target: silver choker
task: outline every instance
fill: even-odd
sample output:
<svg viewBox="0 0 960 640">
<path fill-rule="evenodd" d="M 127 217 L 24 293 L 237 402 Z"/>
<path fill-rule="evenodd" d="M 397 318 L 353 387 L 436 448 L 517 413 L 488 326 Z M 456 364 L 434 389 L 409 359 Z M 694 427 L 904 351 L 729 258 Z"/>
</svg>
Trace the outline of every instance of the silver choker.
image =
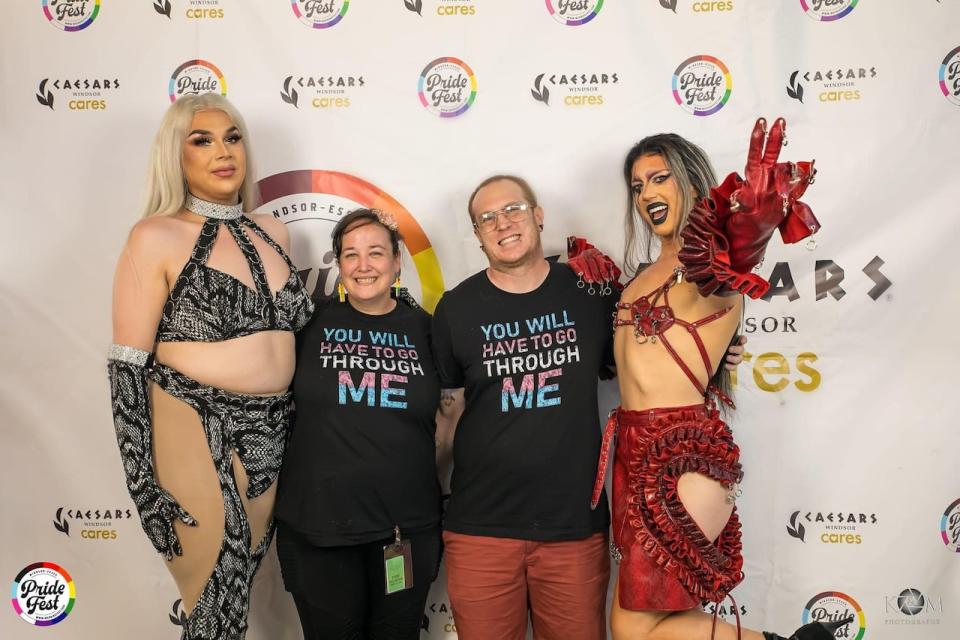
<svg viewBox="0 0 960 640">
<path fill-rule="evenodd" d="M 233 220 L 243 216 L 242 203 L 231 205 L 227 205 L 215 203 L 200 199 L 189 193 L 187 193 L 184 206 L 188 210 L 198 215 L 209 218 L 224 220 Z"/>
</svg>

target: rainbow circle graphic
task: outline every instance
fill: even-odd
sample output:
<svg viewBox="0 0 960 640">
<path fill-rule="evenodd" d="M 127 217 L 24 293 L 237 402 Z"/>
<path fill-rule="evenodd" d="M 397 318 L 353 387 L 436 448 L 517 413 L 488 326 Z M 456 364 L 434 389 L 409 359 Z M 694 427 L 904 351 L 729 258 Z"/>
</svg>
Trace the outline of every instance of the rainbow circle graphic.
<svg viewBox="0 0 960 640">
<path fill-rule="evenodd" d="M 604 0 L 598 0 L 591 13 L 585 15 L 577 19 L 568 19 L 560 16 L 555 7 L 553 0 L 545 0 L 547 9 L 553 18 L 562 24 L 569 26 L 580 26 L 594 19 L 604 4 Z"/>
<path fill-rule="evenodd" d="M 422 291 L 422 306 L 432 313 L 444 291 L 444 284 L 440 265 L 433 248 L 424 231 L 411 213 L 397 200 L 371 183 L 349 174 L 323 170 L 294 170 L 270 176 L 258 181 L 263 203 L 261 209 L 271 202 L 287 196 L 310 193 L 332 195 L 347 199 L 363 207 L 383 210 L 393 214 L 398 224 L 404 245 L 409 252 L 416 268 Z"/>
<path fill-rule="evenodd" d="M 325 21 L 318 21 L 305 16 L 298 5 L 298 0 L 291 0 L 291 6 L 294 13 L 301 22 L 316 29 L 323 29 L 333 27 L 341 21 L 346 13 L 350 4 L 350 0 L 344 0 L 340 11 L 331 18 Z"/>
<path fill-rule="evenodd" d="M 819 21 L 833 21 L 841 19 L 850 13 L 857 4 L 859 0 L 850 0 L 850 4 L 836 13 L 828 15 L 823 15 L 819 14 L 813 9 L 812 9 L 810 0 L 800 0 L 801 7 L 808 16 L 813 19 Z"/>
<path fill-rule="evenodd" d="M 71 25 L 63 24 L 56 19 L 50 9 L 51 0 L 42 0 L 42 7 L 45 15 L 49 22 L 56 27 L 68 32 L 80 31 L 89 26 L 96 18 L 100 10 L 101 0 L 94 0 L 94 4 L 90 17 L 81 23 Z M 53 0 L 53 4 L 56 4 L 56 0 Z"/>
<path fill-rule="evenodd" d="M 204 60 L 197 59 L 195 60 L 189 60 L 180 65 L 172 74 L 168 86 L 169 99 L 171 103 L 176 101 L 177 97 L 177 82 L 181 73 L 192 67 L 199 67 L 205 69 L 216 77 L 220 89 L 219 94 L 225 97 L 227 94 L 227 85 L 223 73 L 213 64 Z M 201 90 L 199 93 L 206 92 Z M 199 92 L 190 92 L 194 94 Z"/>
<path fill-rule="evenodd" d="M 833 592 L 830 591 L 817 594 L 809 600 L 804 609 L 802 616 L 802 624 L 806 624 L 812 622 L 811 609 L 820 601 L 824 599 L 831 598 L 843 601 L 853 610 L 855 618 L 851 624 L 857 624 L 859 628 L 857 635 L 853 636 L 850 640 L 862 640 L 865 634 L 866 630 L 865 614 L 859 604 L 851 597 L 841 592 Z"/>
<path fill-rule="evenodd" d="M 672 80 L 672 90 L 675 101 L 680 107 L 696 116 L 708 116 L 720 110 L 728 101 L 732 92 L 732 77 L 729 70 L 723 62 L 715 57 L 707 55 L 700 55 L 689 58 L 681 63 L 674 72 Z M 697 63 L 714 65 L 723 76 L 724 84 L 724 92 L 721 99 L 705 109 L 700 109 L 686 105 L 680 93 L 680 76 L 685 69 Z"/>
<path fill-rule="evenodd" d="M 940 65 L 939 72 L 939 82 L 940 88 L 944 96 L 954 104 L 960 105 L 960 45 L 947 54 Z M 950 66 L 955 66 L 955 77 L 953 80 L 954 88 L 949 85 L 950 80 L 947 76 Z"/>
<path fill-rule="evenodd" d="M 451 118 L 463 114 L 474 103 L 477 93 L 477 82 L 475 74 L 465 62 L 455 57 L 442 57 L 434 60 L 426 65 L 419 76 L 418 85 L 418 93 L 421 104 L 432 113 L 443 118 Z M 431 104 L 425 93 L 429 90 L 427 86 L 427 77 L 433 70 L 442 65 L 452 65 L 459 68 L 461 73 L 469 79 L 470 93 L 468 97 L 460 106 L 453 110 L 444 110 Z"/>
<path fill-rule="evenodd" d="M 940 528 L 942 539 L 945 545 L 954 552 L 960 553 L 960 543 L 951 541 L 949 534 L 949 522 L 951 513 L 956 513 L 958 518 L 960 518 L 960 498 L 959 498 L 949 505 L 943 514 L 941 519 Z"/>
<path fill-rule="evenodd" d="M 76 591 L 74 582 L 66 570 L 56 564 L 47 562 L 38 562 L 25 567 L 14 579 L 11 592 L 12 606 L 19 617 L 29 623 L 36 626 L 51 626 L 60 622 L 71 612 L 75 603 Z M 65 583 L 70 597 L 67 602 L 52 619 L 39 620 L 25 611 L 20 604 L 19 590 L 21 582 L 33 572 L 39 572 L 47 574 L 54 573 Z"/>
</svg>

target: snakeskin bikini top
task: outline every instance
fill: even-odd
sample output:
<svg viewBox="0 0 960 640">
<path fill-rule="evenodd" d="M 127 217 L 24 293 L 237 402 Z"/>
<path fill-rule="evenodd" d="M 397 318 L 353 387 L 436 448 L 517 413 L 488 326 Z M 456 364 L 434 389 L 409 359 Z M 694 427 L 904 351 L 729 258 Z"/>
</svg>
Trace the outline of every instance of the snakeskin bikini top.
<svg viewBox="0 0 960 640">
<path fill-rule="evenodd" d="M 698 328 L 722 317 L 732 310 L 732 306 L 724 308 L 701 319 L 691 322 L 676 317 L 669 301 L 668 292 L 671 287 L 681 281 L 685 270 L 681 267 L 677 267 L 665 283 L 647 295 L 640 296 L 631 303 L 618 302 L 616 306 L 618 311 L 614 313 L 613 328 L 624 326 L 633 326 L 634 337 L 640 344 L 649 341 L 656 343 L 658 338 L 687 377 L 701 394 L 706 396 L 708 391 L 713 391 L 725 402 L 732 405 L 731 401 L 716 388 L 706 388 L 680 356 L 664 333 L 675 324 L 685 327 L 696 344 L 703 361 L 708 377 L 714 374 L 714 370 L 705 346 L 698 332 Z M 617 315 L 620 310 L 628 310 L 632 317 L 628 319 L 620 319 Z"/>
<path fill-rule="evenodd" d="M 190 258 L 179 275 L 165 303 L 156 338 L 157 342 L 216 342 L 269 330 L 296 331 L 302 328 L 311 317 L 314 306 L 290 259 L 280 246 L 254 222 L 242 214 L 240 205 L 228 206 L 205 202 L 188 194 L 186 208 L 206 218 Z M 243 253 L 249 265 L 255 286 L 251 288 L 232 275 L 206 265 L 221 224 L 225 226 Z M 270 292 L 264 265 L 245 229 L 251 230 L 283 258 L 290 271 L 287 281 L 275 295 Z"/>
</svg>

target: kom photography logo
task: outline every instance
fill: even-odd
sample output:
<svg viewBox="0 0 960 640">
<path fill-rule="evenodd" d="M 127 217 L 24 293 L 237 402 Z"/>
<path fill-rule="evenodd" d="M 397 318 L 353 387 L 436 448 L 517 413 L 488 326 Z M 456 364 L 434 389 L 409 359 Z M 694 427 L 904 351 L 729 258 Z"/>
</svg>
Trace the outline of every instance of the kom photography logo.
<svg viewBox="0 0 960 640">
<path fill-rule="evenodd" d="M 960 499 L 959 498 L 947 507 L 941 518 L 940 527 L 941 537 L 948 550 L 952 552 L 960 553 Z"/>
<path fill-rule="evenodd" d="M 174 102 L 181 96 L 205 93 L 219 93 L 223 96 L 227 96 L 227 84 L 222 72 L 211 62 L 197 59 L 184 62 L 172 73 L 168 86 L 169 101 Z"/>
<path fill-rule="evenodd" d="M 617 72 L 591 72 L 589 73 L 540 73 L 534 79 L 531 91 L 533 99 L 546 105 L 561 104 L 566 107 L 599 106 L 605 104 L 605 98 L 614 85 L 619 85 L 619 77 Z"/>
<path fill-rule="evenodd" d="M 418 82 L 418 93 L 421 104 L 430 112 L 442 118 L 456 117 L 466 112 L 475 101 L 477 93 L 477 80 L 471 68 L 462 60 L 452 57 L 440 57 L 428 63 L 421 72 Z"/>
<path fill-rule="evenodd" d="M 178 4 L 176 8 L 171 0 L 153 0 L 153 8 L 157 14 L 172 19 L 172 13 L 180 7 L 184 7 L 184 16 L 190 21 L 209 20 L 221 20 L 225 18 L 226 12 L 223 6 L 223 0 L 189 0 L 185 1 L 177 0 Z"/>
<path fill-rule="evenodd" d="M 345 16 L 349 8 L 350 0 L 291 0 L 291 7 L 294 14 L 303 24 L 315 29 L 325 29 L 337 25 Z"/>
<path fill-rule="evenodd" d="M 817 541 L 824 544 L 839 545 L 859 545 L 863 543 L 864 536 L 878 525 L 877 513 L 846 511 L 828 512 L 796 510 L 790 515 L 786 529 L 789 536 L 802 542 Z"/>
<path fill-rule="evenodd" d="M 117 77 L 89 77 L 79 76 L 71 78 L 43 78 L 38 84 L 35 96 L 39 104 L 55 111 L 57 105 L 65 106 L 69 111 L 105 111 L 108 107 L 107 98 L 121 87 Z"/>
<path fill-rule="evenodd" d="M 344 173 L 320 170 L 295 170 L 269 176 L 258 183 L 263 200 L 259 212 L 271 214 L 288 225 L 292 244 L 291 259 L 302 268 L 300 275 L 315 299 L 332 295 L 338 279 L 334 255 L 330 243 L 330 232 L 342 216 L 357 208 L 375 208 L 391 213 L 398 223 L 405 249 L 401 259 L 402 283 L 425 308 L 432 312 L 444 290 L 442 272 L 432 245 L 414 216 L 397 200 L 374 185 L 360 178 Z"/>
<path fill-rule="evenodd" d="M 415 13 L 423 17 L 423 12 L 427 11 L 428 15 L 434 15 L 442 17 L 473 16 L 477 13 L 476 0 L 428 0 L 426 7 L 423 0 L 402 0 L 405 8 L 410 12 Z"/>
<path fill-rule="evenodd" d="M 808 102 L 813 101 L 836 104 L 862 100 L 861 89 L 872 81 L 877 75 L 876 67 L 839 66 L 832 68 L 805 70 L 795 70 L 790 74 L 786 89 L 788 96 L 803 103 L 806 95 Z M 815 92 L 813 96 L 809 95 L 808 88 Z"/>
<path fill-rule="evenodd" d="M 939 625 L 942 619 L 943 609 L 942 597 L 938 595 L 925 594 L 916 588 L 909 587 L 901 590 L 895 595 L 884 595 L 884 625 Z"/>
<path fill-rule="evenodd" d="M 939 70 L 939 85 L 942 93 L 951 103 L 960 106 L 960 45 L 947 54 L 941 63 Z"/>
<path fill-rule="evenodd" d="M 76 533 L 81 539 L 102 541 L 118 539 L 119 535 L 117 528 L 117 522 L 132 519 L 133 514 L 130 508 L 121 508 L 111 509 L 107 508 L 87 509 L 60 506 L 56 511 L 53 522 L 54 528 L 68 537 Z"/>
<path fill-rule="evenodd" d="M 545 0 L 546 7 L 551 16 L 557 21 L 567 26 L 579 26 L 587 23 L 594 19 L 603 7 L 604 0 Z"/>
<path fill-rule="evenodd" d="M 683 61 L 675 70 L 672 81 L 672 89 L 675 102 L 686 111 L 696 116 L 709 116 L 720 110 L 729 100 L 733 86 L 730 71 L 722 61 L 715 57 L 707 55 L 698 55 Z"/>
<path fill-rule="evenodd" d="M 301 103 L 319 110 L 351 108 L 351 101 L 366 84 L 363 76 L 351 75 L 318 75 L 289 75 L 284 78 L 280 94 L 281 100 L 286 103 L 298 109 Z"/>
<path fill-rule="evenodd" d="M 83 30 L 93 23 L 100 11 L 101 0 L 42 0 L 42 8 L 44 15 L 50 24 L 64 31 L 71 32 Z"/>
<path fill-rule="evenodd" d="M 838 20 L 850 14 L 858 3 L 858 0 L 799 0 L 801 7 L 808 17 L 818 21 L 833 21 Z"/>
<path fill-rule="evenodd" d="M 701 1 L 688 2 L 690 12 L 697 14 L 727 12 L 732 12 L 734 9 L 734 0 L 703 0 Z M 677 14 L 679 0 L 659 0 L 660 6 Z"/>
<path fill-rule="evenodd" d="M 74 583 L 68 572 L 57 564 L 45 562 L 38 562 L 25 567 L 16 577 L 13 582 L 11 595 L 13 608 L 20 618 L 35 626 L 50 626 L 61 622 L 71 611 L 75 603 L 76 591 Z"/>
<path fill-rule="evenodd" d="M 816 595 L 810 599 L 804 609 L 802 616 L 802 624 L 807 624 L 813 622 L 837 622 L 853 616 L 853 620 L 837 630 L 836 637 L 852 640 L 862 640 L 866 632 L 866 618 L 862 608 L 851 596 L 838 591 L 828 591 Z"/>
</svg>

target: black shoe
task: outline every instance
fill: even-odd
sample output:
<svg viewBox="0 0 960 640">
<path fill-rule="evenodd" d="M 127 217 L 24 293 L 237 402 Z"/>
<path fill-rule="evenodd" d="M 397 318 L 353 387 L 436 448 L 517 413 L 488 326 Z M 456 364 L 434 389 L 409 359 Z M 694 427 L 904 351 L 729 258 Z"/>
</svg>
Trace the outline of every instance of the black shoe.
<svg viewBox="0 0 960 640">
<path fill-rule="evenodd" d="M 789 639 L 770 632 L 762 632 L 766 640 L 834 640 L 836 631 L 842 627 L 854 621 L 855 617 L 851 615 L 843 620 L 824 623 L 816 622 L 808 624 L 796 630 Z"/>
</svg>

